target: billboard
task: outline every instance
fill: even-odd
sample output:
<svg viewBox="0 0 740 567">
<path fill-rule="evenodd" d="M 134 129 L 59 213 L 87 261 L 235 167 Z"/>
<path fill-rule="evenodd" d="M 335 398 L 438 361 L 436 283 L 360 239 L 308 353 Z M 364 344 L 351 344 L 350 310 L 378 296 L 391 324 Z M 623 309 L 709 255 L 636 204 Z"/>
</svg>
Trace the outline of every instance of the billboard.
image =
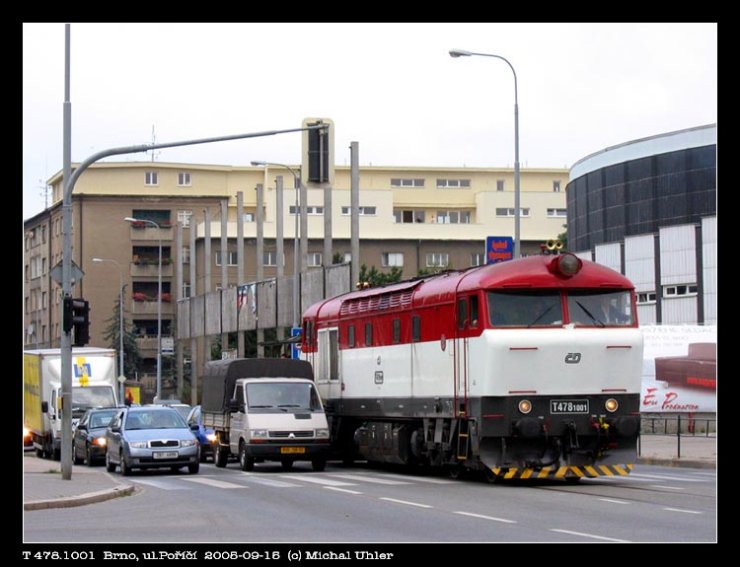
<svg viewBox="0 0 740 567">
<path fill-rule="evenodd" d="M 717 387 L 716 364 L 716 325 L 646 325 L 641 327 L 644 339 L 642 386 L 640 409 L 643 412 L 663 412 L 667 413 L 686 412 L 716 412 Z"/>
<path fill-rule="evenodd" d="M 486 264 L 493 264 L 513 259 L 513 238 L 506 236 L 488 236 L 486 239 Z"/>
</svg>

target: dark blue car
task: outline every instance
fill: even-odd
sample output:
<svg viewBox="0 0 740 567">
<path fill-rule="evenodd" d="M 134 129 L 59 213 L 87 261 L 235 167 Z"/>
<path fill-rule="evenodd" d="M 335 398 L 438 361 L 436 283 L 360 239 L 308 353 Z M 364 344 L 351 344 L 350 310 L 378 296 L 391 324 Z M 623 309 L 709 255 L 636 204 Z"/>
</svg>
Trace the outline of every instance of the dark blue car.
<svg viewBox="0 0 740 567">
<path fill-rule="evenodd" d="M 196 405 L 191 410 L 187 418 L 187 423 L 200 443 L 201 451 L 201 461 L 205 462 L 208 457 L 213 458 L 214 452 L 214 445 L 216 441 L 216 437 L 215 433 L 212 429 L 204 427 L 202 423 L 201 410 L 201 405 Z"/>
</svg>

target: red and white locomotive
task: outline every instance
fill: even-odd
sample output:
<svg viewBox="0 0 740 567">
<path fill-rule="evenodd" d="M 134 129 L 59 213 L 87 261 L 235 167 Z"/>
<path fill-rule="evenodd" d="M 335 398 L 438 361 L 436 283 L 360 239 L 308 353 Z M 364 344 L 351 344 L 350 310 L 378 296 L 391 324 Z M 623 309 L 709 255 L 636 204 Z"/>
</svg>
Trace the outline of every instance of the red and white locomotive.
<svg viewBox="0 0 740 567">
<path fill-rule="evenodd" d="M 371 461 L 448 467 L 453 474 L 466 469 L 484 470 L 491 479 L 555 477 L 569 479 L 628 474 L 636 457 L 643 344 L 637 322 L 634 287 L 625 277 L 607 267 L 566 254 L 534 256 L 352 292 L 314 304 L 304 313 L 302 352 L 314 367 L 318 388 L 325 401 L 335 448 L 344 459 L 363 458 Z"/>
</svg>

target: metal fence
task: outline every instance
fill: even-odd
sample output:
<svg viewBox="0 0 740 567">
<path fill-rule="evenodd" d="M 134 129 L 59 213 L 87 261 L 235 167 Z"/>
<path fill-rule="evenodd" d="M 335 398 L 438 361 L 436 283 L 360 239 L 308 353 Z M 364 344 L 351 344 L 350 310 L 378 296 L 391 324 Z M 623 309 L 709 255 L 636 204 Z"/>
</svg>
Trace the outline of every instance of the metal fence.
<svg viewBox="0 0 740 567">
<path fill-rule="evenodd" d="M 677 457 L 681 459 L 681 439 L 687 437 L 694 438 L 698 437 L 707 438 L 717 438 L 717 432 L 716 418 L 697 418 L 689 416 L 683 416 L 680 414 L 676 416 L 656 417 L 641 416 L 640 438 L 638 440 L 638 456 L 641 456 L 641 446 L 640 439 L 643 435 L 655 435 L 670 436 L 676 438 L 677 450 Z"/>
</svg>

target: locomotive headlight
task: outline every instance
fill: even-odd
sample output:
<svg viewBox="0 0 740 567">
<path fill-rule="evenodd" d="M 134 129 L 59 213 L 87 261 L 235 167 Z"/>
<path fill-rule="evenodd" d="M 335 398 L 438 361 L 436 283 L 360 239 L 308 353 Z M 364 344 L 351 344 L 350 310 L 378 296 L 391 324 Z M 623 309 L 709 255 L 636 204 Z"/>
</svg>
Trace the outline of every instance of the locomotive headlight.
<svg viewBox="0 0 740 567">
<path fill-rule="evenodd" d="M 518 406 L 519 411 L 523 414 L 527 414 L 531 411 L 532 407 L 532 405 L 530 401 L 525 399 L 519 401 Z"/>
<path fill-rule="evenodd" d="M 576 275 L 582 267 L 583 263 L 578 257 L 570 253 L 567 253 L 556 256 L 549 264 L 549 270 L 564 277 L 570 277 Z"/>
<path fill-rule="evenodd" d="M 617 400 L 613 398 L 611 398 L 605 401 L 605 408 L 608 412 L 612 413 L 616 411 L 618 409 L 619 405 Z"/>
</svg>

